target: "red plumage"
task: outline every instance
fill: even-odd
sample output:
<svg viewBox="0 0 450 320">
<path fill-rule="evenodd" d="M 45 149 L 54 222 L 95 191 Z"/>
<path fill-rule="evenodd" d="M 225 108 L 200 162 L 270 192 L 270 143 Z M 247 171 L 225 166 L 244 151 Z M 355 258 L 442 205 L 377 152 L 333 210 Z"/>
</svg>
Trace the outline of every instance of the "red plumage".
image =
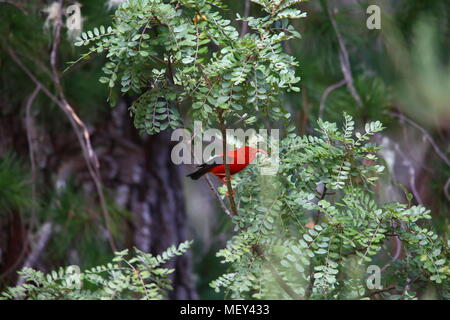
<svg viewBox="0 0 450 320">
<path fill-rule="evenodd" d="M 234 175 L 247 167 L 255 158 L 258 152 L 268 155 L 264 150 L 254 148 L 249 146 L 245 146 L 235 150 L 228 151 L 228 162 L 230 170 L 230 175 Z M 201 168 L 187 176 L 195 180 L 199 179 L 202 176 L 207 173 L 211 173 L 220 179 L 224 184 L 226 179 L 225 166 L 222 161 L 217 161 L 223 158 L 223 154 L 219 155 L 210 162 L 198 166 Z"/>
</svg>

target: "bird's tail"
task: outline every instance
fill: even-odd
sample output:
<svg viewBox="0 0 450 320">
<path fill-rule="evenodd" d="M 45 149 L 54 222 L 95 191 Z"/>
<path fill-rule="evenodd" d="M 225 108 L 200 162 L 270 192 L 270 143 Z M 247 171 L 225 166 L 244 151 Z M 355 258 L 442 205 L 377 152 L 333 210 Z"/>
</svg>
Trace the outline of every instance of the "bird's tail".
<svg viewBox="0 0 450 320">
<path fill-rule="evenodd" d="M 202 167 L 196 171 L 186 176 L 194 180 L 197 180 L 201 177 L 208 172 L 209 172 L 210 168 L 206 167 Z"/>
</svg>

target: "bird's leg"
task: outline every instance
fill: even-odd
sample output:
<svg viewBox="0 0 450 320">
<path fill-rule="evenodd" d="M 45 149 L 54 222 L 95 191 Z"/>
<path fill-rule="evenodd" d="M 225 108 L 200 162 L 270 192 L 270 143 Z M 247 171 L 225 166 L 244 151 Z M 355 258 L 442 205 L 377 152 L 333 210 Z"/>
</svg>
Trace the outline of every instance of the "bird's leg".
<svg viewBox="0 0 450 320">
<path fill-rule="evenodd" d="M 224 185 L 227 183 L 226 177 L 224 177 L 221 179 Z M 232 196 L 236 195 L 235 194 L 235 190 L 233 188 L 232 190 Z M 226 196 L 230 197 L 230 195 L 228 191 L 225 192 Z M 231 183 L 231 178 L 230 181 Z"/>
<path fill-rule="evenodd" d="M 230 195 L 228 191 L 225 192 L 226 196 L 228 196 L 229 198 Z M 235 191 L 233 189 L 232 191 L 232 195 L 234 196 L 235 195 Z"/>
</svg>

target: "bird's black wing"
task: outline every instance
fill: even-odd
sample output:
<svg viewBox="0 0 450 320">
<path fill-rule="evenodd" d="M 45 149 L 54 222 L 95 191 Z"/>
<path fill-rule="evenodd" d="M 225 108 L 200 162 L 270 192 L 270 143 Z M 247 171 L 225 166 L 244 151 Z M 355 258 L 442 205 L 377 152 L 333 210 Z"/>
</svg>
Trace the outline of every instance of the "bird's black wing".
<svg viewBox="0 0 450 320">
<path fill-rule="evenodd" d="M 213 168 L 219 165 L 223 164 L 223 156 L 216 156 L 207 162 L 197 166 L 199 169 L 196 171 L 186 176 L 194 180 L 197 180 L 202 176 L 207 173 Z"/>
</svg>

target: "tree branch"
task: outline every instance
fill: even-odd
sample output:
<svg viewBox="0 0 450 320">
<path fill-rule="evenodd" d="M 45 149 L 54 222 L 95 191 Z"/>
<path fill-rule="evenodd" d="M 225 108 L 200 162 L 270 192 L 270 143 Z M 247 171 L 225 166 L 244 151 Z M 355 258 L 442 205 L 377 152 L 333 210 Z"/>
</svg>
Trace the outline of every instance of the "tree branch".
<svg viewBox="0 0 450 320">
<path fill-rule="evenodd" d="M 92 148 L 89 133 L 85 125 L 78 116 L 68 102 L 63 91 L 57 66 L 57 61 L 63 23 L 62 19 L 63 15 L 62 10 L 64 4 L 64 0 L 59 0 L 60 6 L 60 12 L 56 22 L 50 57 L 50 63 L 53 76 L 53 80 L 55 84 L 57 92 L 62 102 L 61 106 L 71 122 L 73 127 L 82 147 L 85 157 L 89 172 L 90 172 L 99 196 L 100 204 L 105 221 L 106 227 L 108 231 L 108 239 L 112 250 L 117 252 L 117 249 L 112 236 L 112 228 L 110 218 L 103 191 L 100 173 L 99 170 L 99 163 L 96 155 Z"/>
<path fill-rule="evenodd" d="M 223 160 L 225 168 L 226 180 L 225 179 L 228 192 L 228 196 L 230 204 L 231 211 L 233 216 L 239 216 L 237 209 L 234 198 L 234 192 L 232 188 L 231 181 L 230 169 L 228 161 L 227 152 L 227 144 L 226 129 L 224 120 L 223 115 L 223 109 L 219 109 L 217 112 L 220 128 L 222 134 L 223 150 Z"/>
<path fill-rule="evenodd" d="M 4 3 L 9 4 L 15 7 L 20 10 L 23 14 L 27 15 L 28 13 L 25 9 L 23 4 L 22 3 L 11 0 L 0 0 L 0 3 Z"/>
<path fill-rule="evenodd" d="M 221 206 L 224 211 L 230 218 L 233 216 L 231 212 L 228 209 L 220 195 L 214 186 L 212 182 L 208 176 L 206 174 L 204 177 L 210 188 L 210 189 L 214 194 L 218 200 Z"/>
<path fill-rule="evenodd" d="M 225 121 L 223 116 L 224 110 L 219 108 L 217 112 L 218 119 L 222 136 L 223 148 L 223 162 L 225 167 L 226 175 L 226 182 L 228 193 L 228 197 L 230 202 L 231 212 L 227 210 L 225 205 L 209 179 L 210 178 L 206 177 L 207 181 L 210 186 L 212 191 L 214 192 L 222 207 L 229 217 L 237 216 L 239 215 L 237 209 L 234 198 L 234 194 L 231 183 L 231 178 L 229 165 L 227 159 L 227 145 L 226 130 Z M 302 297 L 296 294 L 293 290 L 283 279 L 279 274 L 270 261 L 265 257 L 262 249 L 259 245 L 255 245 L 254 248 L 256 255 L 260 257 L 269 267 L 269 269 L 277 282 L 280 286 L 291 298 L 296 299 L 303 299 Z M 202 76 L 210 89 L 211 85 L 209 79 L 202 72 Z M 198 67 L 201 69 L 201 66 Z"/>
<path fill-rule="evenodd" d="M 27 138 L 29 150 L 29 154 L 31 166 L 31 173 L 32 199 L 31 214 L 32 226 L 36 226 L 37 222 L 36 217 L 36 165 L 35 156 L 36 150 L 35 146 L 36 140 L 36 132 L 31 110 L 34 101 L 41 90 L 41 85 L 37 84 L 33 92 L 27 100 L 26 107 L 26 128 Z"/>
<path fill-rule="evenodd" d="M 309 273 L 310 278 L 309 279 L 308 287 L 307 287 L 305 295 L 306 299 L 309 299 L 312 293 L 312 291 L 314 287 L 315 280 L 314 275 L 314 268 L 312 264 L 310 264 Z M 318 202 L 322 200 L 326 197 L 327 193 L 327 189 L 325 185 L 326 184 L 323 184 L 323 188 L 319 200 L 318 198 Z M 313 222 L 314 222 L 314 225 L 318 224 L 318 223 L 320 219 L 320 210 L 317 210 L 316 214 L 315 214 Z"/>
<path fill-rule="evenodd" d="M 354 86 L 354 82 L 351 71 L 348 52 L 346 48 L 344 43 L 343 38 L 339 30 L 331 8 L 327 3 L 328 10 L 328 14 L 337 38 L 339 46 L 339 57 L 344 78 L 347 84 L 347 88 L 353 97 L 359 107 L 363 106 L 361 98 Z"/>
<path fill-rule="evenodd" d="M 41 228 L 39 237 L 33 250 L 26 260 L 22 268 L 28 267 L 33 268 L 39 258 L 42 254 L 51 236 L 52 232 L 52 222 L 46 222 Z M 21 277 L 19 277 L 16 286 L 22 285 L 24 283 L 24 279 Z"/>
<path fill-rule="evenodd" d="M 446 183 L 444 187 L 444 193 L 448 201 L 450 201 L 450 195 L 449 191 L 450 183 L 450 178 L 448 178 Z"/>
<path fill-rule="evenodd" d="M 232 214 L 227 207 L 224 202 L 220 195 L 214 186 L 214 185 L 208 175 L 204 175 L 205 180 L 209 186 L 211 190 L 219 202 L 220 205 L 224 212 L 231 218 Z M 194 161 L 194 164 L 197 160 L 197 159 L 194 152 L 193 151 L 191 147 L 191 153 L 193 157 Z M 196 138 L 196 134 L 194 134 L 194 135 L 190 140 L 190 144 L 192 147 L 192 144 L 195 138 Z M 184 119 L 183 121 L 185 128 L 186 126 Z M 195 167 L 194 165 L 191 166 Z"/>
<path fill-rule="evenodd" d="M 272 264 L 263 256 L 262 255 L 263 262 L 264 260 L 267 264 L 271 272 L 275 278 L 275 279 L 279 285 L 292 299 L 297 300 L 303 300 L 305 299 L 301 296 L 295 293 L 293 290 L 284 280 L 279 274 Z"/>
<path fill-rule="evenodd" d="M 382 267 L 380 271 L 381 273 L 385 271 L 390 265 L 396 261 L 397 261 L 400 256 L 402 249 L 402 242 L 398 236 L 396 234 L 394 237 L 396 245 L 396 250 L 394 256 L 391 261 L 386 264 L 386 265 Z"/>
<path fill-rule="evenodd" d="M 425 129 L 415 122 L 403 114 L 395 112 L 389 112 L 389 114 L 409 124 L 420 131 L 421 131 L 424 136 L 429 142 L 439 157 L 450 167 L 450 161 L 446 156 L 440 149 L 437 144 L 431 136 Z"/>
<path fill-rule="evenodd" d="M 244 14 L 243 17 L 246 18 L 249 16 L 250 12 L 251 1 L 249 0 L 245 0 Z M 241 39 L 248 31 L 248 21 L 243 21 L 242 24 L 240 35 Z"/>
<path fill-rule="evenodd" d="M 76 134 L 83 152 L 84 157 L 90 174 L 93 180 L 99 195 L 102 211 L 105 219 L 106 227 L 108 230 L 108 238 L 113 251 L 117 251 L 114 242 L 112 238 L 108 212 L 107 210 L 106 203 L 101 186 L 99 171 L 99 163 L 91 145 L 89 133 L 86 127 L 62 94 L 63 99 L 59 99 L 46 88 L 30 71 L 22 62 L 11 48 L 7 48 L 7 52 L 12 59 L 33 82 L 41 87 L 42 92 L 59 107 L 65 113 L 71 124 Z M 59 94 L 62 93 L 60 85 L 59 87 Z M 59 77 L 57 77 L 58 84 Z"/>
<path fill-rule="evenodd" d="M 348 82 L 344 79 L 328 87 L 324 92 L 321 98 L 320 103 L 319 114 L 319 118 L 322 118 L 325 107 L 325 102 L 331 92 L 339 88 L 347 83 Z"/>
<path fill-rule="evenodd" d="M 224 110 L 219 108 L 217 112 L 221 133 L 222 133 L 223 149 L 223 160 L 225 168 L 226 174 L 226 182 L 228 193 L 228 197 L 230 202 L 231 212 L 231 216 L 239 216 L 235 202 L 234 197 L 234 192 L 231 185 L 231 178 L 229 164 L 228 165 L 226 130 L 225 123 L 223 115 Z M 277 271 L 273 265 L 264 255 L 263 251 L 261 247 L 255 244 L 254 249 L 257 255 L 268 265 L 269 269 L 277 282 L 284 291 L 293 299 L 299 300 L 304 298 L 295 293 L 291 287 L 287 284 Z"/>
<path fill-rule="evenodd" d="M 372 291 L 361 297 L 361 298 L 366 297 L 372 297 L 374 295 L 382 293 L 393 290 L 394 288 L 395 290 L 395 285 L 392 285 L 383 289 Z"/>
</svg>

